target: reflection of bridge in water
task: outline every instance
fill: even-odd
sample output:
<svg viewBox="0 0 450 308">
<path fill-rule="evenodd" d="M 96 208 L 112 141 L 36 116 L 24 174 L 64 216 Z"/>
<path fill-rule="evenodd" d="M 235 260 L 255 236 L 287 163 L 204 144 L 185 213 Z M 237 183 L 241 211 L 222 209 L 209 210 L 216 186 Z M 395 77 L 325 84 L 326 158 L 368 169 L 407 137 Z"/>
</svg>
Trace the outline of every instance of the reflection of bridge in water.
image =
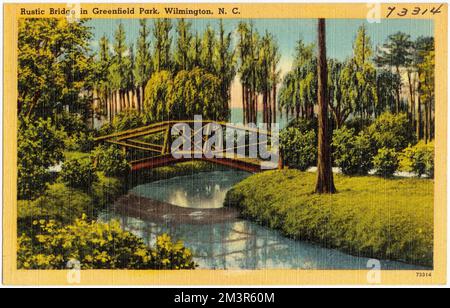
<svg viewBox="0 0 450 308">
<path fill-rule="evenodd" d="M 131 164 L 133 171 L 147 168 L 151 169 L 184 161 L 195 160 L 202 160 L 250 172 L 258 172 L 265 169 L 273 169 L 282 164 L 278 161 L 274 163 L 257 155 L 262 147 L 270 150 L 271 144 L 271 133 L 267 130 L 255 127 L 234 125 L 229 123 L 200 120 L 165 121 L 96 138 L 95 141 L 113 144 L 121 147 Z M 181 148 L 172 149 L 172 142 L 177 138 L 184 138 L 184 142 L 191 144 L 187 150 L 180 144 Z M 225 143 L 227 134 L 233 134 L 232 147 Z M 173 129 L 180 136 L 172 136 Z M 182 136 L 189 129 L 189 134 Z"/>
</svg>

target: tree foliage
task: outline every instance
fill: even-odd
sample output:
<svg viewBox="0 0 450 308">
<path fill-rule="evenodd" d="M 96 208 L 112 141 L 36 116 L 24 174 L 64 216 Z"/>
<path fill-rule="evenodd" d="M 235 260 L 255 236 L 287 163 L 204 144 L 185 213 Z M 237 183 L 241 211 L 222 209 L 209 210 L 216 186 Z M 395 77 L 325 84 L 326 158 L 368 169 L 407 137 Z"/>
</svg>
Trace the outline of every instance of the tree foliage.
<svg viewBox="0 0 450 308">
<path fill-rule="evenodd" d="M 85 90 L 92 88 L 92 58 L 89 47 L 89 43 L 92 36 L 90 30 L 85 24 L 85 20 L 70 22 L 66 19 L 42 18 L 24 18 L 19 20 L 18 33 L 18 108 L 19 116 L 27 118 L 34 117 L 45 117 L 62 110 L 65 105 L 70 111 L 85 114 L 90 104 L 89 97 L 79 95 Z"/>
<path fill-rule="evenodd" d="M 62 131 L 57 130 L 50 119 L 46 120 L 41 119 L 34 121 L 24 119 L 20 124 L 18 132 L 18 147 L 17 151 L 18 155 L 18 199 L 32 199 L 45 190 L 47 184 L 50 180 L 50 174 L 48 168 L 59 163 L 63 158 L 63 135 Z"/>
</svg>

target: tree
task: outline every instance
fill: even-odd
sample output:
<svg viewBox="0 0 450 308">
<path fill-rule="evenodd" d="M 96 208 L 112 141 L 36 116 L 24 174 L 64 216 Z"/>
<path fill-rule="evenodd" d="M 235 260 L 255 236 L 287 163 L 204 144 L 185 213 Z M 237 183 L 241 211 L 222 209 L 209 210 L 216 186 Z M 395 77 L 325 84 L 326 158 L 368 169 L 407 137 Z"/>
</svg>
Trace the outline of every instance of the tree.
<svg viewBox="0 0 450 308">
<path fill-rule="evenodd" d="M 343 94 L 345 85 L 343 81 L 343 70 L 344 64 L 336 60 L 330 59 L 328 62 L 328 96 L 329 106 L 336 128 L 340 128 L 352 112 L 353 109 L 351 100 L 346 99 Z"/>
<path fill-rule="evenodd" d="M 215 48 L 215 71 L 217 72 L 217 76 L 220 80 L 220 84 L 221 94 L 223 98 L 224 106 L 223 105 L 224 110 L 229 110 L 229 104 L 231 97 L 231 84 L 236 74 L 235 57 L 234 51 L 231 44 L 232 42 L 232 33 L 230 32 L 226 33 L 223 24 L 223 20 L 220 20 L 219 25 L 219 33 Z"/>
<path fill-rule="evenodd" d="M 356 102 L 356 111 L 358 111 L 361 118 L 367 118 L 374 113 L 377 105 L 376 80 L 376 71 L 371 59 L 373 53 L 369 36 L 367 34 L 367 30 L 363 24 L 358 30 L 353 49 L 353 59 L 349 62 L 354 65 L 351 69 L 355 70 Z"/>
<path fill-rule="evenodd" d="M 430 54 L 434 49 L 434 39 L 431 37 L 420 37 L 415 41 L 414 57 L 413 61 L 417 71 L 418 79 L 417 91 L 418 91 L 417 99 L 416 128 L 416 135 L 418 140 L 422 138 L 426 140 L 426 131 L 431 138 L 431 132 L 427 129 L 431 129 L 431 125 L 427 125 L 428 120 L 432 123 L 430 106 L 432 110 L 432 104 L 424 105 L 429 108 L 425 112 L 425 116 L 422 116 L 422 109 L 423 99 L 429 97 L 422 95 L 426 92 L 425 88 L 434 92 L 434 79 L 431 75 L 427 79 L 426 76 L 434 73 L 430 70 L 434 65 L 434 55 L 430 58 Z M 427 60 L 433 62 L 426 63 Z M 424 86 L 423 82 L 427 83 Z"/>
<path fill-rule="evenodd" d="M 387 42 L 383 46 L 379 51 L 377 56 L 375 57 L 375 61 L 377 65 L 381 67 L 386 66 L 393 67 L 395 70 L 401 81 L 401 73 L 400 69 L 403 67 L 407 67 L 411 62 L 411 51 L 412 43 L 410 39 L 410 36 L 402 32 L 398 32 L 388 36 Z M 401 105 L 400 88 L 399 88 L 396 94 L 397 97 L 396 112 L 400 112 Z"/>
<path fill-rule="evenodd" d="M 50 180 L 50 174 L 48 168 L 60 162 L 63 158 L 63 152 L 64 144 L 62 131 L 57 130 L 55 126 L 52 124 L 50 119 L 46 120 L 40 119 L 33 121 L 25 119 L 20 122 L 18 133 L 18 147 L 17 151 L 18 155 L 18 199 L 31 199 L 43 192 L 46 188 L 47 184 Z"/>
<path fill-rule="evenodd" d="M 435 91 L 434 82 L 435 55 L 434 50 L 430 50 L 424 57 L 423 63 L 419 64 L 420 76 L 419 74 L 420 85 L 419 92 L 420 98 L 420 102 L 424 104 L 425 110 L 424 140 L 427 142 L 433 139 L 432 121 L 432 116 L 434 104 Z"/>
<path fill-rule="evenodd" d="M 317 173 L 318 173 L 315 191 L 317 193 L 332 193 L 336 192 L 334 184 L 331 161 L 330 144 L 328 134 L 328 112 L 327 89 L 327 83 L 328 77 L 327 70 L 326 47 L 326 32 L 325 19 L 318 19 L 318 57 L 317 61 L 318 79 L 318 141 L 318 156 Z"/>
<path fill-rule="evenodd" d="M 201 115 L 206 119 L 210 120 L 223 121 L 228 119 L 229 109 L 224 107 L 224 98 L 221 94 L 221 86 L 220 79 L 214 75 L 201 68 L 195 68 L 189 71 L 180 71 L 173 80 L 173 89 L 170 94 L 169 102 L 171 119 L 193 119 L 195 115 Z"/>
<path fill-rule="evenodd" d="M 172 28 L 172 24 L 170 19 L 165 18 L 163 19 L 155 19 L 153 30 L 154 42 L 153 61 L 154 71 L 158 72 L 164 70 L 169 70 L 172 68 L 171 53 L 172 38 L 170 36 L 170 32 Z"/>
<path fill-rule="evenodd" d="M 396 112 L 396 96 L 401 86 L 401 82 L 399 76 L 395 74 L 388 70 L 382 69 L 377 72 L 377 87 L 376 85 L 377 92 L 378 104 L 375 110 L 375 116 L 377 117 L 385 111 L 388 110 L 392 112 Z"/>
<path fill-rule="evenodd" d="M 18 113 L 21 117 L 29 118 L 34 117 L 46 117 L 61 111 L 66 107 L 73 112 L 85 112 L 92 101 L 91 97 L 81 97 L 80 93 L 92 87 L 92 77 L 93 73 L 92 58 L 90 54 L 89 44 L 92 34 L 89 27 L 85 25 L 85 20 L 69 22 L 65 19 L 40 19 L 28 18 L 19 20 L 18 29 Z"/>
<path fill-rule="evenodd" d="M 214 30 L 209 26 L 208 26 L 204 32 L 201 44 L 201 51 L 200 55 L 201 67 L 210 73 L 215 73 L 214 60 L 214 52 L 216 43 Z"/>
<path fill-rule="evenodd" d="M 114 92 L 113 96 L 114 100 L 114 107 L 115 111 L 114 114 L 116 114 L 118 109 L 123 110 L 125 109 L 125 90 L 127 86 L 127 79 L 128 65 L 126 56 L 127 48 L 125 41 L 125 32 L 124 27 L 121 22 L 115 32 L 114 37 L 113 49 L 114 53 L 112 63 L 110 67 L 110 78 L 112 87 Z"/>
<path fill-rule="evenodd" d="M 190 32 L 191 22 L 186 22 L 183 18 L 179 20 L 176 28 L 177 36 L 176 47 L 175 56 L 174 54 L 176 70 L 178 71 L 183 70 L 189 70 L 192 66 L 192 61 L 190 57 L 189 51 L 191 46 L 191 42 L 193 38 Z"/>
<path fill-rule="evenodd" d="M 170 119 L 170 112 L 171 108 L 169 104 L 170 96 L 173 91 L 173 82 L 171 74 L 169 71 L 160 71 L 152 74 L 152 75 L 145 88 L 144 110 L 147 115 L 152 122 L 156 122 Z"/>
<path fill-rule="evenodd" d="M 314 116 L 314 106 L 317 101 L 317 60 L 313 57 L 315 46 L 312 44 L 306 45 L 302 40 L 298 40 L 296 48 L 296 51 L 291 72 L 285 76 L 280 92 L 279 101 L 280 99 L 280 107 L 284 108 L 288 111 L 295 113 L 297 119 L 301 117 L 302 118 L 311 120 Z"/>
<path fill-rule="evenodd" d="M 147 82 L 150 78 L 152 71 L 151 57 L 150 44 L 148 41 L 148 37 L 150 32 L 147 26 L 146 19 L 140 19 L 140 25 L 139 36 L 137 42 L 137 48 L 136 59 L 134 69 L 134 77 L 137 88 L 136 90 L 137 96 L 137 111 L 141 112 L 144 99 L 144 88 Z"/>
<path fill-rule="evenodd" d="M 244 124 L 248 123 L 250 119 L 249 110 L 249 102 L 248 91 L 250 82 L 249 79 L 249 72 L 250 70 L 248 60 L 249 47 L 248 44 L 249 29 L 248 24 L 244 22 L 239 22 L 237 31 L 239 36 L 239 40 L 238 45 L 240 66 L 239 71 L 241 84 L 242 94 L 243 121 Z"/>
<path fill-rule="evenodd" d="M 112 112 L 110 96 L 110 92 L 109 71 L 109 67 L 111 63 L 111 54 L 109 48 L 109 40 L 105 35 L 100 38 L 99 45 L 98 60 L 96 64 L 96 85 L 101 107 L 104 111 L 106 116 L 109 117 L 109 120 L 112 121 Z"/>
<path fill-rule="evenodd" d="M 270 129 L 271 123 L 275 120 L 276 114 L 276 88 L 279 78 L 279 73 L 277 66 L 280 59 L 280 56 L 278 52 L 278 47 L 275 42 L 273 35 L 266 31 L 265 35 L 261 39 L 259 43 L 257 70 L 258 77 L 257 82 L 257 86 L 258 92 L 262 94 L 263 100 L 263 122 L 268 124 Z"/>
</svg>

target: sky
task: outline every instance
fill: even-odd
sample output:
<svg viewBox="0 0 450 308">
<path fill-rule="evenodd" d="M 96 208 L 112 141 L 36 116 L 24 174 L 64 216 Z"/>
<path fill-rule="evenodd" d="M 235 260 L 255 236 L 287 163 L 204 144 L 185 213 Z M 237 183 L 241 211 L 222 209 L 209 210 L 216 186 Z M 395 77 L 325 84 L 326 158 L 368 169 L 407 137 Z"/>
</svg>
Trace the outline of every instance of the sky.
<svg viewBox="0 0 450 308">
<path fill-rule="evenodd" d="M 370 23 L 365 19 L 327 19 L 326 24 L 327 57 L 344 60 L 352 55 L 353 44 L 359 27 L 364 23 L 370 37 L 373 48 L 383 44 L 389 35 L 399 31 L 409 34 L 413 40 L 420 36 L 433 36 L 434 28 L 432 20 L 393 19 L 383 20 L 379 23 Z M 275 37 L 281 53 L 280 68 L 282 76 L 290 70 L 295 49 L 296 42 L 301 39 L 306 43 L 315 43 L 317 39 L 316 19 L 253 19 L 254 27 L 262 34 L 267 30 Z M 101 36 L 106 35 L 111 41 L 118 24 L 122 21 L 124 25 L 128 45 L 136 43 L 139 29 L 139 19 L 92 19 L 87 24 L 92 27 L 93 34 L 92 47 L 95 51 L 98 46 L 98 42 Z M 185 19 L 192 23 L 192 31 L 202 33 L 208 25 L 218 28 L 218 19 Z M 223 19 L 226 30 L 234 33 L 238 23 L 243 19 Z M 241 102 L 239 87 L 237 78 L 232 87 L 232 102 Z M 152 20 L 147 23 L 152 27 Z"/>
</svg>

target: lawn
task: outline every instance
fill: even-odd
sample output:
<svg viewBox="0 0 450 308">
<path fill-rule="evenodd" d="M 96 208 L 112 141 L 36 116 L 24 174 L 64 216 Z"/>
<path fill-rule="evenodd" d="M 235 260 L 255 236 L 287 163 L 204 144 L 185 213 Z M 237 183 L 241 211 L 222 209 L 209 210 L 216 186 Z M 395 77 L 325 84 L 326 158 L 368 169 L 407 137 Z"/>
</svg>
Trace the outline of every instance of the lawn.
<svg viewBox="0 0 450 308">
<path fill-rule="evenodd" d="M 352 177 L 336 174 L 335 183 L 338 193 L 331 195 L 319 195 L 313 193 L 317 174 L 290 169 L 278 171 L 269 171 L 254 175 L 237 184 L 227 193 L 226 205 L 239 207 L 243 216 L 268 227 L 281 230 L 285 235 L 297 239 L 319 243 L 325 247 L 336 248 L 351 254 L 375 258 L 397 260 L 420 265 L 433 266 L 433 194 L 434 184 L 433 180 L 404 178 L 386 179 L 374 176 Z"/>
</svg>

